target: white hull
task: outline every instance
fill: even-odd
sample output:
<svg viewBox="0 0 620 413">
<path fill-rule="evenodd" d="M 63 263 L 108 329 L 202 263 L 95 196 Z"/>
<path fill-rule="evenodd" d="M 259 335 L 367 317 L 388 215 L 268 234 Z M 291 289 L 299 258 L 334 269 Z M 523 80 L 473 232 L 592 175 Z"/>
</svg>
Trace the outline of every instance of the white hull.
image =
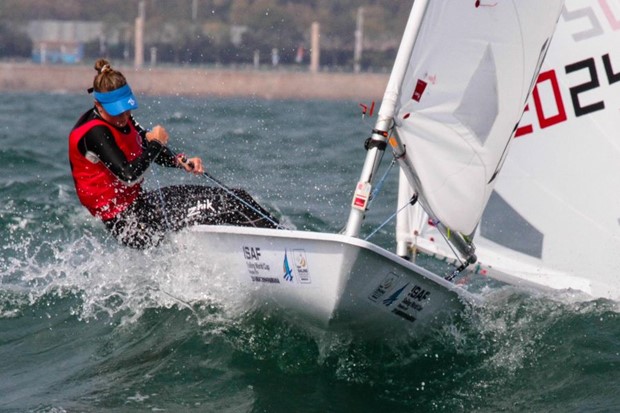
<svg viewBox="0 0 620 413">
<path fill-rule="evenodd" d="M 211 271 L 216 271 L 221 276 L 234 278 L 245 291 L 249 291 L 252 304 L 279 310 L 291 317 L 304 320 L 324 330 L 347 331 L 362 330 L 370 334 L 388 331 L 395 333 L 399 331 L 420 335 L 462 310 L 466 302 L 474 302 L 475 298 L 465 290 L 414 264 L 363 240 L 342 235 L 228 226 L 194 226 L 183 237 L 191 245 L 200 245 L 200 258 Z"/>
</svg>

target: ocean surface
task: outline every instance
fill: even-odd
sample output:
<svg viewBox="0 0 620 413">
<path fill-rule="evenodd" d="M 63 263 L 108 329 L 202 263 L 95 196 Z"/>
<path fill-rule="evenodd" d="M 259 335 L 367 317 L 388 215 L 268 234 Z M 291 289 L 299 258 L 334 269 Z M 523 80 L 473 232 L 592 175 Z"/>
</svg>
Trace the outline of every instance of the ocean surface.
<svg viewBox="0 0 620 413">
<path fill-rule="evenodd" d="M 187 253 L 173 247 L 177 234 L 157 249 L 134 251 L 118 245 L 76 200 L 67 158 L 67 135 L 78 117 L 93 103 L 88 95 L 3 93 L 0 102 L 0 412 L 319 412 L 620 412 L 620 320 L 617 303 L 603 300 L 582 301 L 563 294 L 549 295 L 506 287 L 484 289 L 486 304 L 466 311 L 455 321 L 420 339 L 393 340 L 310 330 L 268 311 L 243 308 L 235 282 L 206 277 L 203 283 L 188 282 Z M 140 97 L 136 117 L 147 128 L 161 122 L 170 131 L 172 148 L 204 158 L 209 173 L 231 187 L 243 187 L 290 226 L 305 230 L 338 232 L 346 222 L 351 194 L 365 156 L 363 142 L 372 128 L 372 121 L 361 117 L 359 102 L 229 100 L 179 97 Z M 368 234 L 394 212 L 396 168 L 392 169 L 368 216 Z M 146 177 L 149 188 L 172 183 L 211 183 L 205 178 L 156 167 Z M 370 240 L 392 249 L 393 225 L 386 225 Z"/>
</svg>

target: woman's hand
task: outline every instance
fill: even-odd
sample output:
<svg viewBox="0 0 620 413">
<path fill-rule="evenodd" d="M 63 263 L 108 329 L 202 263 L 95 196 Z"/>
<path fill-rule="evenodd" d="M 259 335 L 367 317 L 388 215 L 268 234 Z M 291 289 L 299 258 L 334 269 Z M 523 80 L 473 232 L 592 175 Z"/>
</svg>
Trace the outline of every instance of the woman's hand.
<svg viewBox="0 0 620 413">
<path fill-rule="evenodd" d="M 200 157 L 187 158 L 183 155 L 177 157 L 177 162 L 178 160 L 179 165 L 187 171 L 196 174 L 200 174 L 204 173 L 204 169 L 202 161 Z"/>
<path fill-rule="evenodd" d="M 146 139 L 149 141 L 156 141 L 165 146 L 168 142 L 169 137 L 167 132 L 164 127 L 160 125 L 156 125 L 154 128 L 146 133 Z"/>
</svg>

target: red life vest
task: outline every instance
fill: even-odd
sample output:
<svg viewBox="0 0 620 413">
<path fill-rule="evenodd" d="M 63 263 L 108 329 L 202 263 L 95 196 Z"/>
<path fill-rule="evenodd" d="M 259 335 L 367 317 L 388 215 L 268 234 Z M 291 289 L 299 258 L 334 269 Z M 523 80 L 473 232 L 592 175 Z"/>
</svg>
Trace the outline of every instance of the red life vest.
<svg viewBox="0 0 620 413">
<path fill-rule="evenodd" d="M 69 136 L 69 159 L 77 194 L 81 203 L 89 210 L 91 214 L 104 220 L 112 219 L 134 202 L 141 190 L 141 181 L 130 186 L 118 179 L 100 160 L 94 163 L 81 154 L 78 148 L 78 143 L 89 130 L 100 124 L 109 128 L 117 145 L 125 155 L 128 161 L 132 161 L 142 153 L 141 139 L 133 124 L 129 123 L 130 131 L 125 134 L 100 119 L 92 119 L 73 129 Z"/>
</svg>

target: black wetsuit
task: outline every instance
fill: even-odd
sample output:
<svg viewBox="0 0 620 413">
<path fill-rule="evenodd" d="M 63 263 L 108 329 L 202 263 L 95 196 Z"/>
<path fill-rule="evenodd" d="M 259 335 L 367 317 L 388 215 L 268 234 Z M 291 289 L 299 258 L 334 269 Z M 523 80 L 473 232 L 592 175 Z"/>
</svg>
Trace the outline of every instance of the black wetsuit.
<svg viewBox="0 0 620 413">
<path fill-rule="evenodd" d="M 167 186 L 153 191 L 142 191 L 136 200 L 126 209 L 111 219 L 103 221 L 108 229 L 123 244 L 136 248 L 142 248 L 158 245 L 167 231 L 175 231 L 194 224 L 222 224 L 274 228 L 278 222 L 243 190 L 234 189 L 232 195 L 226 189 L 197 185 Z M 139 125 L 132 116 L 130 120 L 138 132 L 142 140 L 143 153 L 130 163 L 116 143 L 109 128 L 105 126 L 96 126 L 90 129 L 78 143 L 78 150 L 84 156 L 95 156 L 120 180 L 127 183 L 134 183 L 140 179 L 152 162 L 169 167 L 179 167 L 175 154 L 166 147 L 155 141 L 147 141 L 146 130 Z M 94 108 L 84 114 L 78 121 L 75 128 L 94 118 L 101 118 Z"/>
</svg>

